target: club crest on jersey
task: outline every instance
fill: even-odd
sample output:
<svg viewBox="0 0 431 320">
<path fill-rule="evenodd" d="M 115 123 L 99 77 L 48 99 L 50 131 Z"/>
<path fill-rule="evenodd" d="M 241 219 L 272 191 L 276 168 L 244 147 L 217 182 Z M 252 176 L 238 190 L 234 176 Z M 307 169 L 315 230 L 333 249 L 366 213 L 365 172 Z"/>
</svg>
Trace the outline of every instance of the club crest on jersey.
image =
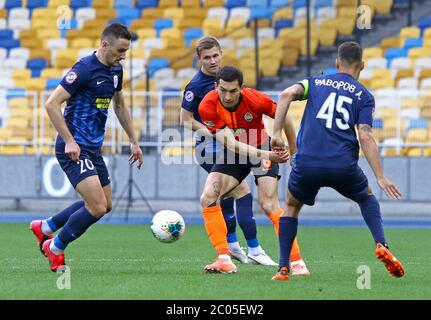
<svg viewBox="0 0 431 320">
<path fill-rule="evenodd" d="M 77 78 L 78 77 L 76 73 L 77 72 L 71 71 L 70 71 L 66 74 L 65 79 L 68 84 L 72 84 Z"/>
<path fill-rule="evenodd" d="M 191 91 L 187 91 L 184 95 L 186 101 L 189 102 L 193 101 L 194 99 L 194 93 Z"/>
<path fill-rule="evenodd" d="M 248 122 L 251 122 L 252 121 L 254 117 L 253 116 L 250 112 L 246 112 L 244 115 L 244 120 Z"/>
<path fill-rule="evenodd" d="M 118 85 L 118 75 L 114 75 L 113 80 L 114 84 L 114 88 L 116 89 Z"/>
</svg>

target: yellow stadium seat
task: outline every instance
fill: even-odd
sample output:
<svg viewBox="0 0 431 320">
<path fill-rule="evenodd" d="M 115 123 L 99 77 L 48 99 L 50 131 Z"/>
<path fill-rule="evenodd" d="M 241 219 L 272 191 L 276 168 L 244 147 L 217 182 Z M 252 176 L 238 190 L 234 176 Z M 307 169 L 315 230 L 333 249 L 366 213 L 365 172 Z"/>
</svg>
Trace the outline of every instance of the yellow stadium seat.
<svg viewBox="0 0 431 320">
<path fill-rule="evenodd" d="M 204 8 L 219 7 L 224 7 L 224 0 L 204 0 L 203 2 L 203 6 Z"/>
<path fill-rule="evenodd" d="M 5 154 L 9 155 L 18 154 L 24 154 L 25 147 L 23 146 L 5 145 L 0 147 L 0 154 Z"/>
<path fill-rule="evenodd" d="M 24 29 L 26 30 L 21 30 L 19 35 L 19 39 L 23 39 L 34 38 L 32 39 L 36 38 L 37 32 L 36 30 L 32 29 Z"/>
<path fill-rule="evenodd" d="M 54 65 L 55 67 L 60 69 L 69 68 L 75 64 L 77 60 L 78 54 L 78 50 L 76 49 L 61 49 L 56 52 L 55 62 Z"/>
<path fill-rule="evenodd" d="M 417 78 L 420 82 L 421 81 L 426 78 L 431 78 L 431 69 L 422 69 L 422 71 L 421 69 Z"/>
<path fill-rule="evenodd" d="M 311 38 L 310 43 L 310 54 L 311 56 L 315 56 L 316 54 L 316 52 L 319 42 L 317 38 Z M 303 56 L 307 55 L 307 41 L 306 39 L 302 39 L 301 42 L 301 47 L 300 52 Z"/>
<path fill-rule="evenodd" d="M 183 0 L 181 1 L 181 5 L 184 9 L 185 8 L 193 10 L 194 8 L 198 8 L 202 5 L 201 4 L 200 0 Z"/>
<path fill-rule="evenodd" d="M 57 16 L 58 18 L 57 9 L 55 8 L 45 8 L 41 7 L 43 8 L 37 8 L 33 9 L 32 14 L 32 21 L 37 20 L 44 19 L 48 19 L 52 20 L 56 23 L 57 23 Z M 56 19 L 53 19 L 54 16 Z"/>
<path fill-rule="evenodd" d="M 255 70 L 254 68 L 250 68 L 246 69 L 243 68 L 244 78 L 244 85 L 248 87 L 255 87 L 256 85 L 256 77 Z"/>
<path fill-rule="evenodd" d="M 363 53 L 363 59 L 367 59 L 377 57 L 383 57 L 383 50 L 379 47 L 370 47 L 368 48 L 364 48 Z"/>
<path fill-rule="evenodd" d="M 295 29 L 305 29 L 307 27 L 307 23 L 306 19 L 295 20 Z M 310 27 L 312 30 L 312 34 L 316 28 L 316 21 L 314 19 L 310 19 Z"/>
<path fill-rule="evenodd" d="M 184 19 L 198 19 L 202 21 L 207 17 L 208 8 L 195 8 L 192 10 L 188 9 L 184 11 Z"/>
<path fill-rule="evenodd" d="M 372 79 L 378 79 L 387 78 L 391 78 L 392 74 L 391 75 L 391 71 L 392 70 L 384 68 L 386 69 L 374 69 L 372 73 Z"/>
<path fill-rule="evenodd" d="M 274 25 L 277 20 L 286 19 L 288 20 L 293 19 L 293 9 L 289 7 L 284 7 L 279 9 L 278 9 L 274 12 L 273 17 L 273 21 Z"/>
<path fill-rule="evenodd" d="M 372 79 L 371 82 L 371 88 L 375 90 L 379 89 L 388 88 L 394 88 L 395 86 L 395 81 L 394 79 L 386 78 L 380 78 L 376 79 Z"/>
<path fill-rule="evenodd" d="M 13 99 L 9 99 L 8 103 L 8 107 L 11 108 L 11 112 L 13 109 L 28 108 L 29 106 L 29 104 L 26 98 L 11 98 Z"/>
<path fill-rule="evenodd" d="M 421 148 L 405 148 L 403 149 L 403 153 L 405 156 L 412 157 L 420 157 L 424 154 L 423 153 Z"/>
<path fill-rule="evenodd" d="M 384 38 L 381 40 L 380 47 L 385 51 L 389 48 L 396 48 L 400 47 L 400 38 L 398 37 L 387 37 L 389 38 Z"/>
<path fill-rule="evenodd" d="M 352 35 L 354 29 L 356 25 L 356 19 L 347 18 L 341 17 L 342 18 L 337 18 L 337 29 L 339 34 L 342 35 Z"/>
<path fill-rule="evenodd" d="M 153 28 L 141 28 L 136 31 L 139 39 L 156 38 L 156 30 Z"/>
<path fill-rule="evenodd" d="M 205 27 L 207 28 L 203 28 L 204 34 L 206 36 L 213 36 L 217 38 L 222 38 L 226 36 L 226 32 L 224 28 L 214 27 Z"/>
<path fill-rule="evenodd" d="M 42 40 L 49 39 L 60 38 L 61 34 L 59 29 L 58 28 L 52 29 L 48 29 L 38 29 L 37 32 L 37 38 Z"/>
<path fill-rule="evenodd" d="M 95 8 L 101 9 L 108 8 L 112 8 L 113 6 L 114 0 L 93 0 L 92 3 L 92 7 Z"/>
<path fill-rule="evenodd" d="M 62 78 L 62 71 L 61 69 L 51 68 L 46 68 L 42 70 L 41 73 L 40 77 L 44 79 L 58 78 Z"/>
<path fill-rule="evenodd" d="M 285 66 L 291 67 L 296 66 L 298 61 L 299 55 L 299 49 L 293 48 L 286 48 L 288 49 L 284 49 L 284 53 L 282 63 Z"/>
<path fill-rule="evenodd" d="M 48 5 L 49 8 L 55 8 L 63 5 L 65 6 L 69 6 L 70 4 L 70 0 L 49 0 Z"/>
<path fill-rule="evenodd" d="M 7 10 L 5 9 L 0 9 L 0 19 L 6 19 L 7 17 Z"/>
<path fill-rule="evenodd" d="M 152 29 L 154 24 L 155 19 L 153 18 L 141 18 L 140 20 L 136 19 L 132 21 L 130 29 L 134 31 L 144 29 Z M 155 33 L 156 33 L 155 29 L 154 32 Z M 154 37 L 156 37 L 155 35 Z"/>
<path fill-rule="evenodd" d="M 88 38 L 75 38 L 77 39 L 73 39 L 70 44 L 70 48 L 74 49 L 91 48 L 93 47 L 94 42 L 92 39 Z"/>
<path fill-rule="evenodd" d="M 264 60 L 260 62 L 260 68 L 259 68 L 261 72 L 264 77 L 273 77 L 277 76 L 281 64 L 280 60 L 272 59 L 262 59 Z"/>
<path fill-rule="evenodd" d="M 186 41 L 182 38 L 164 38 L 165 48 L 168 49 L 175 49 L 184 48 L 186 47 L 185 42 Z"/>
<path fill-rule="evenodd" d="M 318 36 L 319 44 L 323 46 L 328 47 L 334 46 L 336 40 L 337 34 L 337 29 L 335 28 L 319 28 L 318 31 Z"/>
<path fill-rule="evenodd" d="M 55 29 L 57 26 L 57 22 L 55 19 L 49 18 L 43 18 L 41 19 L 33 19 L 31 22 L 31 27 L 34 29 L 47 29 L 45 28 L 51 29 Z"/>
<path fill-rule="evenodd" d="M 10 117 L 7 123 L 7 127 L 10 128 L 19 128 L 23 129 L 28 127 L 30 123 L 30 118 L 28 117 L 24 117 L 21 116 L 17 117 Z"/>
<path fill-rule="evenodd" d="M 176 0 L 159 0 L 159 8 L 169 8 L 176 7 L 178 5 L 178 1 Z"/>
<path fill-rule="evenodd" d="M 404 39 L 407 38 L 419 38 L 420 36 L 420 29 L 417 27 L 411 26 L 413 27 L 407 27 L 401 28 L 400 33 L 400 38 Z"/>
<path fill-rule="evenodd" d="M 202 27 L 206 29 L 209 28 L 223 28 L 224 26 L 224 22 L 222 19 L 214 18 L 208 18 L 204 20 L 203 23 Z"/>
<path fill-rule="evenodd" d="M 148 19 L 158 19 L 162 17 L 163 15 L 164 9 L 160 8 L 147 8 L 144 10 L 142 10 L 141 18 Z"/>
<path fill-rule="evenodd" d="M 112 8 L 100 8 L 96 10 L 96 19 L 104 19 L 106 20 L 116 18 L 117 14 L 116 9 Z"/>
<path fill-rule="evenodd" d="M 14 69 L 12 72 L 12 77 L 14 80 L 18 80 L 27 79 L 31 78 L 31 70 L 29 69 Z"/>
<path fill-rule="evenodd" d="M 160 34 L 160 38 L 165 39 L 181 39 L 182 37 L 181 31 L 178 29 L 172 28 L 174 29 L 163 29 Z"/>
<path fill-rule="evenodd" d="M 393 2 L 393 0 L 378 0 L 377 2 L 376 0 L 375 6 L 376 12 L 380 14 L 390 14 L 392 8 Z"/>
<path fill-rule="evenodd" d="M 183 20 L 179 21 L 178 26 L 179 29 L 184 30 L 190 28 L 201 28 L 202 26 L 203 20 L 201 19 L 181 19 Z"/>
<path fill-rule="evenodd" d="M 274 39 L 269 38 L 267 39 L 261 39 L 260 43 L 259 41 L 259 46 L 261 50 L 268 49 L 270 50 L 275 49 L 281 49 L 281 51 L 284 47 L 284 40 L 280 38 L 272 38 Z"/>
<path fill-rule="evenodd" d="M 350 7 L 357 6 L 358 2 L 358 0 L 338 0 L 337 3 L 337 7 Z"/>
<path fill-rule="evenodd" d="M 426 143 L 427 141 L 428 134 L 427 129 L 417 128 L 413 129 L 410 129 L 407 134 L 406 141 L 408 143 Z"/>
<path fill-rule="evenodd" d="M 411 48 L 408 53 L 408 57 L 412 58 L 413 59 L 424 57 L 430 57 L 431 55 L 431 47 L 429 48 Z"/>
<path fill-rule="evenodd" d="M 415 71 L 412 69 L 400 69 L 396 71 L 395 80 L 397 83 L 399 79 L 406 78 L 414 77 Z"/>
<path fill-rule="evenodd" d="M 410 98 L 406 98 L 401 100 L 401 105 L 400 105 L 402 109 L 409 108 L 420 108 L 421 104 L 421 103 L 420 99 Z"/>
<path fill-rule="evenodd" d="M 376 118 L 380 118 L 384 120 L 384 127 L 393 125 L 391 122 L 386 120 L 397 120 L 397 110 L 393 108 L 380 108 L 376 110 L 375 109 Z M 395 125 L 397 125 L 398 124 L 393 124 Z"/>
<path fill-rule="evenodd" d="M 342 7 L 338 7 L 337 12 L 337 17 L 341 17 L 351 19 L 355 19 L 355 21 L 358 14 L 357 13 L 357 7 L 355 6 L 349 7 L 351 6 L 344 6 Z"/>
<path fill-rule="evenodd" d="M 86 30 L 84 31 L 91 30 L 97 30 L 101 32 L 106 26 L 107 24 L 107 19 L 103 18 L 102 19 L 86 20 L 84 23 L 83 29 L 85 29 Z M 83 32 L 84 30 L 82 30 L 80 31 Z"/>
<path fill-rule="evenodd" d="M 30 59 L 38 58 L 42 58 L 48 61 L 51 61 L 51 50 L 49 49 L 32 49 L 30 52 Z"/>
<path fill-rule="evenodd" d="M 163 13 L 163 18 L 170 18 L 175 20 L 179 20 L 183 19 L 184 15 L 184 10 L 183 8 L 173 7 L 169 7 L 165 9 Z"/>
<path fill-rule="evenodd" d="M 319 27 L 321 29 L 329 28 L 330 29 L 334 29 L 338 30 L 337 23 L 337 19 L 328 19 L 321 21 Z"/>
<path fill-rule="evenodd" d="M 45 89 L 46 85 L 46 80 L 41 78 L 33 78 L 28 80 L 25 88 L 30 91 L 42 91 Z"/>
<path fill-rule="evenodd" d="M 240 28 L 242 29 L 237 29 L 229 34 L 229 37 L 236 40 L 243 38 L 248 38 L 253 37 L 254 32 L 253 31 L 252 29 L 248 28 Z"/>
</svg>

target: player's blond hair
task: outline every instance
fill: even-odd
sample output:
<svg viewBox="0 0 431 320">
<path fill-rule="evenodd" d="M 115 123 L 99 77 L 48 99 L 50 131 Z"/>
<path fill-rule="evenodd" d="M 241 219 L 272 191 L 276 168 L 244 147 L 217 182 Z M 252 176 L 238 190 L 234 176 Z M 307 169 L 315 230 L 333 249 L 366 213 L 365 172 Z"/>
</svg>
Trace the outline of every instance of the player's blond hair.
<svg viewBox="0 0 431 320">
<path fill-rule="evenodd" d="M 218 39 L 212 36 L 207 36 L 199 39 L 196 44 L 196 53 L 198 57 L 200 57 L 203 50 L 207 50 L 216 47 L 220 50 L 221 50 L 221 47 L 219 42 Z"/>
</svg>

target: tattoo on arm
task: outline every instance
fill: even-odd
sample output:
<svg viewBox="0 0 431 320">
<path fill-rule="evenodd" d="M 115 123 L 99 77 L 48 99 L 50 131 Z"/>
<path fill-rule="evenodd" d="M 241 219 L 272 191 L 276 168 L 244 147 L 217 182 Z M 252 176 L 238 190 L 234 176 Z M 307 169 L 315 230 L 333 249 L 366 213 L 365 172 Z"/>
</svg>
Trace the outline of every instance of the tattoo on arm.
<svg viewBox="0 0 431 320">
<path fill-rule="evenodd" d="M 370 125 L 366 124 L 362 124 L 360 127 L 360 131 L 361 130 L 369 134 L 373 133 L 372 132 L 372 129 Z"/>
<path fill-rule="evenodd" d="M 296 83 L 293 87 L 294 92 L 293 97 L 293 101 L 299 100 L 303 97 L 304 91 L 303 87 L 297 84 Z"/>
<path fill-rule="evenodd" d="M 218 197 L 220 196 L 220 186 L 218 182 L 214 182 L 213 185 L 213 190 L 214 194 Z"/>
</svg>

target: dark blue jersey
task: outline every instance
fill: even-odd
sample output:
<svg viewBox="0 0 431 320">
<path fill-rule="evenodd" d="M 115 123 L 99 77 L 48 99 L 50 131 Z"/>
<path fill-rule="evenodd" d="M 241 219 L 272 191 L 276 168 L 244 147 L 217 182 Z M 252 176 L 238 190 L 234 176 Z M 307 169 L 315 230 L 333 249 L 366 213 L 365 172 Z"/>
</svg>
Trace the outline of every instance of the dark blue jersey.
<svg viewBox="0 0 431 320">
<path fill-rule="evenodd" d="M 93 52 L 93 54 L 83 58 L 75 64 L 65 76 L 60 84 L 71 96 L 68 100 L 64 113 L 65 121 L 75 140 L 78 144 L 86 146 L 94 147 L 102 145 L 105 131 L 105 126 L 108 114 L 108 110 L 111 100 L 116 92 L 122 89 L 123 72 L 121 65 L 109 67 L 101 63 Z"/>
<path fill-rule="evenodd" d="M 215 89 L 215 78 L 216 77 L 204 74 L 200 69 L 198 72 L 187 85 L 185 88 L 181 107 L 190 112 L 193 112 L 193 118 L 202 123 L 198 110 L 199 105 L 207 93 Z M 205 148 L 207 152 L 216 152 L 221 150 L 214 138 L 212 145 L 211 143 L 207 144 Z M 197 140 L 197 144 L 199 144 L 201 140 Z"/>
<path fill-rule="evenodd" d="M 304 94 L 303 99 L 308 99 L 297 138 L 298 151 L 295 157 L 295 166 L 302 167 L 346 168 L 357 164 L 359 152 L 359 145 L 354 127 L 359 124 L 368 124 L 372 127 L 373 113 L 375 105 L 373 97 L 369 91 L 350 75 L 343 73 L 338 73 L 329 76 L 311 77 L 298 83 L 304 87 Z"/>
</svg>

